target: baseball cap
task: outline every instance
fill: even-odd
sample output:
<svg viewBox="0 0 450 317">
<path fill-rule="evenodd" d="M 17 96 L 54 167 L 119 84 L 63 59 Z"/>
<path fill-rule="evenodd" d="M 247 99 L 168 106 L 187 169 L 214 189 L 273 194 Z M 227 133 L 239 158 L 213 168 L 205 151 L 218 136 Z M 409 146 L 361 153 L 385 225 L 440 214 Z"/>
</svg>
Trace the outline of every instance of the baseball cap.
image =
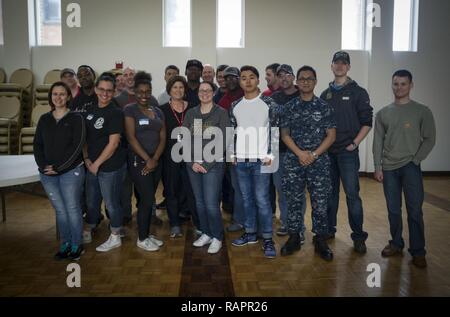
<svg viewBox="0 0 450 317">
<path fill-rule="evenodd" d="M 350 57 L 348 53 L 344 51 L 337 51 L 333 56 L 332 62 L 335 63 L 333 62 L 339 61 L 339 60 L 344 62 L 348 64 L 350 64 Z"/>
<path fill-rule="evenodd" d="M 61 70 L 60 74 L 60 78 L 62 78 L 65 74 L 69 73 L 73 75 L 76 75 L 75 71 L 73 69 L 69 68 L 63 68 L 65 69 Z"/>
<path fill-rule="evenodd" d="M 200 68 L 202 70 L 203 70 L 203 66 L 201 62 L 199 60 L 195 59 L 190 59 L 192 60 L 188 60 L 186 65 L 186 69 L 187 69 L 192 66 L 194 66 Z"/>
<path fill-rule="evenodd" d="M 293 75 L 294 76 L 293 70 L 291 66 L 287 64 L 284 64 L 280 65 L 277 69 L 276 73 L 278 76 L 278 73 L 282 71 L 286 73 L 287 74 Z"/>
<path fill-rule="evenodd" d="M 223 75 L 224 78 L 228 76 L 240 77 L 240 72 L 238 68 L 229 66 L 231 67 L 228 67 L 224 70 Z"/>
</svg>

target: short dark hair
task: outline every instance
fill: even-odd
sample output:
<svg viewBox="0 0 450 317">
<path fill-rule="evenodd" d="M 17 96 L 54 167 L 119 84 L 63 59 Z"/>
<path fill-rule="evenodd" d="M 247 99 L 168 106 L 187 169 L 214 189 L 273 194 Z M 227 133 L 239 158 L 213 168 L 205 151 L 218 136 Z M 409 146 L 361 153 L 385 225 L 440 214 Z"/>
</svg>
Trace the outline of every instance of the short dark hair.
<svg viewBox="0 0 450 317">
<path fill-rule="evenodd" d="M 88 68 L 91 72 L 93 75 L 94 81 L 96 78 L 96 73 L 92 67 L 88 65 L 80 65 L 77 70 L 77 75 L 78 73 L 79 72 L 81 68 Z"/>
<path fill-rule="evenodd" d="M 140 71 L 136 73 L 134 77 L 134 86 L 135 90 L 139 85 L 146 84 L 144 85 L 149 85 L 150 88 L 152 88 L 152 78 L 151 74 L 144 71 Z"/>
<path fill-rule="evenodd" d="M 199 84 L 201 85 L 204 84 L 208 84 L 211 88 L 213 91 L 214 93 L 215 88 L 213 83 L 208 81 L 203 81 Z"/>
<path fill-rule="evenodd" d="M 99 87 L 98 86 L 100 82 L 100 81 L 104 81 L 111 82 L 113 85 L 113 89 L 117 88 L 116 87 L 116 79 L 114 74 L 110 72 L 103 72 L 96 81 L 95 83 L 95 87 Z"/>
<path fill-rule="evenodd" d="M 186 79 L 182 76 L 176 75 L 178 76 L 175 76 L 170 79 L 169 80 L 166 85 L 166 91 L 168 95 L 170 95 L 170 91 L 173 86 L 176 82 L 181 82 L 183 85 L 185 89 L 185 95 L 186 93 L 188 88 Z"/>
<path fill-rule="evenodd" d="M 267 71 L 268 69 L 272 70 L 275 75 L 277 71 L 277 70 L 280 65 L 279 63 L 273 63 L 271 64 L 267 66 L 266 66 L 265 70 Z"/>
<path fill-rule="evenodd" d="M 68 95 L 68 99 L 66 105 L 67 106 L 68 106 L 70 101 L 72 98 L 72 96 L 70 88 L 65 83 L 61 81 L 56 81 L 58 82 L 53 83 L 50 88 L 48 94 L 48 98 L 49 104 L 52 110 L 56 109 L 55 108 L 55 106 L 52 100 L 52 96 L 53 90 L 55 87 L 63 87 L 66 91 Z"/>
<path fill-rule="evenodd" d="M 224 71 L 229 65 L 223 64 L 218 66 L 217 67 L 216 72 Z"/>
<path fill-rule="evenodd" d="M 249 65 L 245 65 L 240 68 L 241 75 L 243 71 L 250 71 L 254 73 L 257 77 L 259 80 L 259 73 L 257 69 L 253 66 Z"/>
<path fill-rule="evenodd" d="M 178 75 L 180 71 L 178 67 L 174 65 L 168 65 L 165 69 L 165 74 L 168 70 L 172 69 L 170 70 L 174 70 L 177 71 Z"/>
<path fill-rule="evenodd" d="M 395 71 L 392 77 L 392 80 L 395 77 L 408 77 L 409 81 L 412 82 L 413 77 L 410 71 L 403 69 Z"/>
<path fill-rule="evenodd" d="M 300 72 L 305 71 L 311 71 L 314 75 L 315 79 L 317 79 L 317 75 L 315 69 L 313 67 L 306 65 L 298 69 L 296 76 L 298 81 Z"/>
</svg>

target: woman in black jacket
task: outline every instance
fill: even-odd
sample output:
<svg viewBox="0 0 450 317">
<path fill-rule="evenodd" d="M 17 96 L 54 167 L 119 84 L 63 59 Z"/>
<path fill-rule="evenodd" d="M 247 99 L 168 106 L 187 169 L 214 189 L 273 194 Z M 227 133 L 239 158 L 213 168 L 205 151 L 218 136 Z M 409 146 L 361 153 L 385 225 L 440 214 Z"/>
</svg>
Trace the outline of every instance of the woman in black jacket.
<svg viewBox="0 0 450 317">
<path fill-rule="evenodd" d="M 68 107 L 71 98 L 71 89 L 62 82 L 56 82 L 51 87 L 49 94 L 49 103 L 51 107 L 51 111 L 43 115 L 38 122 L 34 139 L 34 156 L 39 169 L 41 182 L 56 212 L 56 219 L 61 239 L 60 250 L 54 255 L 57 260 L 68 258 L 74 260 L 78 260 L 83 252 L 82 237 L 83 221 L 81 207 L 81 191 L 85 177 L 82 154 L 82 150 L 85 139 L 85 127 L 83 117 L 78 113 L 71 113 Z"/>
</svg>

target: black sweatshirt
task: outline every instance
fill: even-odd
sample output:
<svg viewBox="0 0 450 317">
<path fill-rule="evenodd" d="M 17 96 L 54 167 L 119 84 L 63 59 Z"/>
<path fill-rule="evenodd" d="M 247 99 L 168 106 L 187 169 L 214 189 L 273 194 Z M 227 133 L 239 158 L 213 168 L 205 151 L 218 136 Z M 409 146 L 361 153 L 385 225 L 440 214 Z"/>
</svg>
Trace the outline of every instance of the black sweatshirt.
<svg viewBox="0 0 450 317">
<path fill-rule="evenodd" d="M 336 140 L 330 148 L 329 151 L 332 153 L 338 153 L 345 150 L 348 145 L 352 144 L 354 139 L 358 134 L 362 126 L 367 126 L 372 127 L 373 113 L 373 109 L 370 104 L 370 99 L 366 90 L 358 85 L 357 83 L 349 78 L 349 81 L 339 90 L 334 89 L 332 81 L 329 86 L 321 95 L 320 98 L 324 100 L 334 108 L 337 126 L 336 133 Z"/>
<path fill-rule="evenodd" d="M 40 172 L 43 173 L 45 166 L 52 165 L 54 170 L 59 175 L 71 170 L 81 164 L 83 160 L 82 155 L 82 149 L 85 142 L 86 130 L 84 120 L 81 114 L 70 112 L 58 121 L 53 116 L 52 111 L 41 116 L 37 126 L 34 141 L 34 156 Z"/>
</svg>

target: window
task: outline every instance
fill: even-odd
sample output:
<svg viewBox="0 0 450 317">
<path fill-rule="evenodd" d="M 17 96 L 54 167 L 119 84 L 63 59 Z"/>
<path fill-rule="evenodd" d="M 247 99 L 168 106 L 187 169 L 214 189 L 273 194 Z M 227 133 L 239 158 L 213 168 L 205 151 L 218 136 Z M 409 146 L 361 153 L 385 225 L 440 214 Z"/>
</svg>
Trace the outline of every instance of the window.
<svg viewBox="0 0 450 317">
<path fill-rule="evenodd" d="M 191 47 L 191 0 L 163 0 L 163 47 Z"/>
<path fill-rule="evenodd" d="M 393 51 L 410 51 L 415 52 L 417 51 L 418 33 L 418 16 L 419 0 L 395 0 L 394 5 L 394 14 L 393 37 Z"/>
<path fill-rule="evenodd" d="M 4 43 L 3 27 L 3 23 L 2 6 L 2 0 L 0 0 L 0 45 L 3 45 Z"/>
<path fill-rule="evenodd" d="M 217 10 L 216 14 L 217 20 L 217 47 L 244 47 L 244 0 L 217 0 Z"/>
<path fill-rule="evenodd" d="M 42 46 L 58 46 L 62 45 L 61 15 L 61 0 L 36 0 L 35 6 L 36 36 L 36 41 L 37 45 Z"/>
<path fill-rule="evenodd" d="M 342 0 L 342 34 L 341 45 L 342 49 L 355 50 L 362 50 L 366 49 L 366 0 Z"/>
</svg>

